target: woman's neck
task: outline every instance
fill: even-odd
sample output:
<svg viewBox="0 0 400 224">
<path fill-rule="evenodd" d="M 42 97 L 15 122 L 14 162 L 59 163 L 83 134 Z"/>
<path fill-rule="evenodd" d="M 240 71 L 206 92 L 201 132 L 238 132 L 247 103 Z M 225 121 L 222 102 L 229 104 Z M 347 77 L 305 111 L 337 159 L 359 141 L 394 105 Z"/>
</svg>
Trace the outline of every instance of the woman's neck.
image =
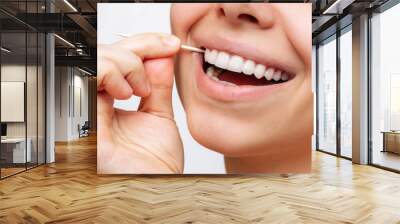
<svg viewBox="0 0 400 224">
<path fill-rule="evenodd" d="M 310 172 L 311 168 L 311 142 L 307 144 L 300 148 L 299 147 L 293 148 L 286 148 L 286 150 L 278 149 L 280 150 L 275 150 L 270 153 L 259 156 L 241 157 L 225 157 L 225 165 L 227 173 L 303 173 Z"/>
</svg>

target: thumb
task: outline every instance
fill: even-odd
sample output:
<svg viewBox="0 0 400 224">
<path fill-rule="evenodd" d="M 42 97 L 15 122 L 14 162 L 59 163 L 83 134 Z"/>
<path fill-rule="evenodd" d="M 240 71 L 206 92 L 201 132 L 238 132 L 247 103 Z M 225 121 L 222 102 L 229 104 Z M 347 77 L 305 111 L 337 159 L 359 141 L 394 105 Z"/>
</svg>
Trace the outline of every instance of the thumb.
<svg viewBox="0 0 400 224">
<path fill-rule="evenodd" d="M 149 96 L 142 98 L 139 107 L 139 111 L 146 112 L 162 117 L 173 119 L 172 99 L 173 77 L 173 65 L 174 65 L 172 56 L 167 58 L 163 58 L 148 60 L 144 62 L 145 72 L 150 81 L 151 87 L 151 92 Z"/>
</svg>

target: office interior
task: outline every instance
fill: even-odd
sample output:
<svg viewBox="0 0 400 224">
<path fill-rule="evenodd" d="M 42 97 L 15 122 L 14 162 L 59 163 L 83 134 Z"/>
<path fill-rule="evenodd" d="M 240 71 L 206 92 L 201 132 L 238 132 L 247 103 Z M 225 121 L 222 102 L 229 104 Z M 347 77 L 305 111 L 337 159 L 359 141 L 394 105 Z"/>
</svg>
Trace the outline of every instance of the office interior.
<svg viewBox="0 0 400 224">
<path fill-rule="evenodd" d="M 109 223 L 119 222 L 138 223 L 370 223 L 399 223 L 400 195 L 400 148 L 399 143 L 400 113 L 400 67 L 397 54 L 400 50 L 400 0 L 291 0 L 290 2 L 312 2 L 312 24 L 314 121 L 312 173 L 308 174 L 215 176 L 211 175 L 169 176 L 101 176 L 96 173 L 96 50 L 96 3 L 117 1 L 95 0 L 0 0 L 1 72 L 1 108 L 2 138 L 1 148 L 0 217 L 5 223 L 86 222 Z M 89 120 L 89 137 L 80 137 L 81 128 Z M 10 157 L 10 148 L 15 151 L 15 158 Z M 9 144 L 2 141 L 18 142 Z"/>
<path fill-rule="evenodd" d="M 315 130 L 314 141 L 316 150 L 353 161 L 354 163 L 374 166 L 400 173 L 400 68 L 396 54 L 400 48 L 400 32 L 395 28 L 400 20 L 400 5 L 398 1 L 315 1 L 315 9 L 331 2 L 331 11 L 325 11 L 325 16 L 313 16 L 313 66 L 315 98 Z M 335 15 L 336 10 L 343 11 L 340 15 Z"/>
<path fill-rule="evenodd" d="M 92 132 L 96 130 L 95 90 L 96 58 L 96 4 L 103 1 L 71 1 L 5 0 L 1 2 L 1 110 L 1 129 L 2 133 L 1 156 L 1 178 L 47 163 L 55 162 L 54 143 L 79 139 L 82 126 Z M 400 6 L 396 0 L 367 1 L 311 1 L 313 9 L 313 90 L 315 94 L 314 132 L 313 139 L 315 150 L 349 160 L 355 163 L 375 166 L 397 172 L 400 172 L 400 147 L 399 143 L 400 117 L 400 68 L 396 60 L 396 53 L 400 48 L 398 41 L 400 34 L 394 27 L 400 19 Z"/>
<path fill-rule="evenodd" d="M 1 104 L 0 108 L 1 114 L 0 178 L 3 179 L 47 163 L 55 163 L 55 143 L 75 141 L 88 135 L 96 133 L 96 64 L 95 56 L 96 36 L 95 28 L 94 3 L 86 3 L 80 6 L 80 10 L 86 10 L 88 15 L 76 14 L 72 7 L 62 1 L 29 0 L 19 1 L 1 0 L 0 5 L 0 36 L 1 54 L 0 58 Z M 71 15 L 61 13 L 72 11 Z"/>
</svg>

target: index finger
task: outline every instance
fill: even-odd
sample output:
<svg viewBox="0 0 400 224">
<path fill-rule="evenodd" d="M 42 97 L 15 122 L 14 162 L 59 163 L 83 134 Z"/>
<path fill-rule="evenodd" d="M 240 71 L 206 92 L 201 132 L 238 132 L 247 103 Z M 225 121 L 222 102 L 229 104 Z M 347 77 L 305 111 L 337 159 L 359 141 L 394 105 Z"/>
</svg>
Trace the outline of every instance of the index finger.
<svg viewBox="0 0 400 224">
<path fill-rule="evenodd" d="M 173 35 L 160 33 L 143 33 L 126 38 L 114 44 L 117 46 L 133 52 L 143 60 L 147 59 L 151 59 L 167 57 L 174 55 L 179 51 L 180 47 L 180 39 Z"/>
</svg>

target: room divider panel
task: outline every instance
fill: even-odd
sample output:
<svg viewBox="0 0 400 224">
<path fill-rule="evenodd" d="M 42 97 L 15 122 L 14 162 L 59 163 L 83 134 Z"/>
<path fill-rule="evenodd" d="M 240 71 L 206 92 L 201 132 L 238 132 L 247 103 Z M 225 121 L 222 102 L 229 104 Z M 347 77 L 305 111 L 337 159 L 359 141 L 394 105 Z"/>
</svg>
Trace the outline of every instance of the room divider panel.
<svg viewBox="0 0 400 224">
<path fill-rule="evenodd" d="M 37 166 L 45 162 L 45 69 L 45 34 L 29 25 L 25 23 L 23 17 L 30 13 L 38 13 L 43 11 L 44 1 L 0 1 L 0 44 L 1 48 L 0 65 L 0 82 L 1 102 L 0 109 L 1 113 L 0 117 L 2 134 L 0 148 L 0 179 L 4 178 Z"/>
</svg>

